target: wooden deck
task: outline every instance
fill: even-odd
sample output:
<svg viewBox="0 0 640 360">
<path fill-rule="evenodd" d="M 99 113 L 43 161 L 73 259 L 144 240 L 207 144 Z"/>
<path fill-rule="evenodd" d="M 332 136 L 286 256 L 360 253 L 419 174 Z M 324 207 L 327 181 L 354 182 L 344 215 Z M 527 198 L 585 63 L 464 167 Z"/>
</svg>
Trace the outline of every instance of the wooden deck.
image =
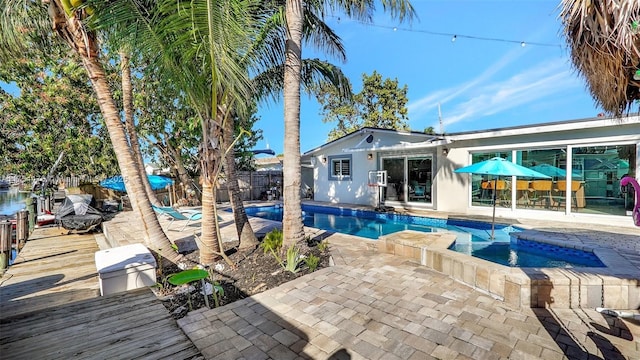
<svg viewBox="0 0 640 360">
<path fill-rule="evenodd" d="M 2 358 L 21 359 L 69 359 L 73 358 L 110 359 L 202 359 L 200 353 L 177 325 L 166 309 L 149 289 L 142 289 L 104 297 L 100 296 L 94 254 L 99 250 L 94 235 L 67 234 L 62 228 L 42 228 L 35 231 L 30 237 L 15 263 L 0 279 L 0 353 Z"/>
</svg>

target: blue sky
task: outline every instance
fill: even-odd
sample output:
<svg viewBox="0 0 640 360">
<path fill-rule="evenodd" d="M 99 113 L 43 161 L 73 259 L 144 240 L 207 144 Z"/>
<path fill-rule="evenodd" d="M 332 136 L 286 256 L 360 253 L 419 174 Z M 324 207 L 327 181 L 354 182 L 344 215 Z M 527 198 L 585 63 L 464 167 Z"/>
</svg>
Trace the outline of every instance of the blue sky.
<svg viewBox="0 0 640 360">
<path fill-rule="evenodd" d="M 398 79 L 400 86 L 408 85 L 409 127 L 421 131 L 430 126 L 439 131 L 438 102 L 441 106 L 444 131 L 449 133 L 593 117 L 600 113 L 590 95 L 585 82 L 572 67 L 559 20 L 559 1 L 533 0 L 447 1 L 413 0 L 418 19 L 411 24 L 399 24 L 381 12 L 376 14 L 373 26 L 336 16 L 328 18 L 327 22 L 342 39 L 347 50 L 347 62 L 341 65 L 334 59 L 328 59 L 339 65 L 352 82 L 355 93 L 361 90 L 363 73 L 370 74 L 375 70 L 385 78 Z M 334 123 L 322 123 L 317 101 L 303 94 L 301 109 L 301 151 L 305 152 L 325 143 Z M 269 147 L 279 153 L 283 152 L 283 104 L 279 103 L 261 104 L 259 112 L 261 119 L 256 126 L 263 129 L 265 139 L 258 143 L 257 149 Z M 303 51 L 303 57 L 327 58 L 307 46 Z M 491 38 L 499 40 L 481 40 L 467 37 Z M 457 35 L 454 42 L 451 34 Z"/>
<path fill-rule="evenodd" d="M 491 1 L 469 0 L 413 0 L 418 18 L 410 24 L 399 24 L 380 11 L 376 15 L 372 25 L 360 23 L 338 15 L 328 17 L 326 21 L 342 39 L 347 53 L 347 62 L 343 64 L 316 52 L 310 47 L 303 48 L 303 57 L 328 59 L 341 67 L 344 73 L 351 79 L 355 92 L 361 91 L 362 73 L 371 74 L 375 70 L 385 78 L 397 79 L 400 86 L 408 85 L 409 127 L 420 132 L 431 125 L 439 132 L 438 102 L 442 110 L 443 130 L 447 133 L 594 117 L 602 111 L 595 106 L 584 81 L 571 66 L 568 50 L 562 36 L 562 25 L 558 18 L 560 0 L 497 0 Z M 301 151 L 305 152 L 325 143 L 334 123 L 323 123 L 316 100 L 303 94 L 301 104 Z M 255 126 L 263 130 L 264 139 L 257 144 L 256 149 L 272 148 L 277 154 L 283 153 L 284 111 L 282 102 L 260 104 L 259 113 L 261 119 Z M 457 41 L 451 41 L 454 33 Z"/>
</svg>

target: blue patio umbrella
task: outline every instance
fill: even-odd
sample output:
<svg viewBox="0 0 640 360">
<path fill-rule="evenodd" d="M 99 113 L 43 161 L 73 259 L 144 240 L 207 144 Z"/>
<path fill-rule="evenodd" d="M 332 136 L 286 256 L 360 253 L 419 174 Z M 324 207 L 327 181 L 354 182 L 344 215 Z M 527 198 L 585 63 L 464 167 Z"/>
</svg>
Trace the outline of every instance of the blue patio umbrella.
<svg viewBox="0 0 640 360">
<path fill-rule="evenodd" d="M 542 163 L 530 167 L 530 169 L 551 177 L 557 177 L 566 178 L 567 173 L 566 170 L 546 163 Z M 580 173 L 574 170 L 572 173 L 572 178 L 577 178 L 582 177 Z"/>
<path fill-rule="evenodd" d="M 525 177 L 532 178 L 549 178 L 551 177 L 544 174 L 517 164 L 500 157 L 496 157 L 480 162 L 454 170 L 457 173 L 466 173 L 496 176 L 495 181 L 493 195 L 493 212 L 491 234 L 491 239 L 494 239 L 495 216 L 496 198 L 496 193 L 498 177 L 507 176 Z"/>
<path fill-rule="evenodd" d="M 121 192 L 126 192 L 125 184 L 121 175 L 117 175 L 101 181 L 99 185 L 106 188 Z M 168 186 L 173 184 L 175 182 L 173 180 L 167 177 L 156 175 L 148 175 L 148 177 L 152 190 L 157 190 L 166 188 Z"/>
</svg>

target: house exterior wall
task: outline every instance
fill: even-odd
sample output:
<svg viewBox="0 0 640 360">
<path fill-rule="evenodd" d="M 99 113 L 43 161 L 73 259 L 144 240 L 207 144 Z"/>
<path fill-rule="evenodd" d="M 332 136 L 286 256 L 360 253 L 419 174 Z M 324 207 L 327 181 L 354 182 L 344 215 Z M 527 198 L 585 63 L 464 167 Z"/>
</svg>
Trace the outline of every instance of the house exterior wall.
<svg viewBox="0 0 640 360">
<path fill-rule="evenodd" d="M 335 144 L 329 144 L 319 152 L 311 156 L 311 163 L 315 163 L 313 176 L 314 180 L 313 192 L 315 201 L 324 201 L 338 204 L 343 203 L 356 204 L 372 206 L 376 206 L 377 200 L 376 192 L 368 186 L 368 172 L 371 170 L 376 170 L 376 161 L 375 157 L 370 160 L 367 157 L 369 153 L 365 151 L 344 152 L 343 149 L 347 149 L 355 146 L 362 140 L 360 136 Z M 337 158 L 350 158 L 351 166 L 351 174 L 350 178 L 344 179 L 337 179 L 331 176 L 330 172 L 331 160 Z"/>
<path fill-rule="evenodd" d="M 443 155 L 442 146 L 438 153 L 437 169 L 434 182 L 435 194 L 434 208 L 440 211 L 491 216 L 493 208 L 488 207 L 471 206 L 470 183 L 471 175 L 454 173 L 454 170 L 471 164 L 471 153 L 478 152 L 525 150 L 551 148 L 576 147 L 618 144 L 635 144 L 638 153 L 640 150 L 640 124 L 637 120 L 628 122 L 617 119 L 592 121 L 600 121 L 602 126 L 589 125 L 585 127 L 567 125 L 550 132 L 546 126 L 531 127 L 525 135 L 507 131 L 483 132 L 474 137 L 474 134 L 452 135 L 453 142 L 447 147 L 447 156 Z M 508 207 L 496 207 L 496 217 L 524 217 L 543 220 L 570 220 L 577 217 L 584 219 L 595 216 L 574 212 L 570 213 L 520 209 L 515 209 Z M 630 217 L 599 215 L 595 215 L 598 221 L 629 226 L 632 222 Z M 636 154 L 636 178 L 640 177 L 640 154 Z"/>
<path fill-rule="evenodd" d="M 431 155 L 433 163 L 432 201 L 423 203 L 402 201 L 383 204 L 411 209 L 432 209 L 438 211 L 463 214 L 492 216 L 493 208 L 472 203 L 471 187 L 472 175 L 455 173 L 457 169 L 471 164 L 472 153 L 508 152 L 516 160 L 519 152 L 528 152 L 536 150 L 560 149 L 570 153 L 576 148 L 634 145 L 637 153 L 635 159 L 635 178 L 640 179 L 640 117 L 633 116 L 626 118 L 590 119 L 463 133 L 450 134 L 436 141 L 420 133 L 406 133 L 366 128 L 303 154 L 303 161 L 307 161 L 313 171 L 313 184 L 314 200 L 338 204 L 345 203 L 373 206 L 379 205 L 377 189 L 368 186 L 368 171 L 381 169 L 381 157 Z M 633 226 L 632 217 L 574 211 L 570 203 L 550 211 L 545 208 L 521 207 L 514 200 L 512 205 L 496 207 L 496 217 L 514 218 L 523 217 L 534 219 L 571 221 L 579 216 L 581 221 L 589 221 L 627 226 Z M 349 178 L 335 179 L 330 174 L 331 160 L 337 157 L 349 158 L 351 163 L 351 174 Z M 372 141 L 366 141 L 369 134 L 373 135 Z M 512 186 L 513 195 L 517 191 Z M 567 162 L 572 159 L 567 155 Z"/>
</svg>

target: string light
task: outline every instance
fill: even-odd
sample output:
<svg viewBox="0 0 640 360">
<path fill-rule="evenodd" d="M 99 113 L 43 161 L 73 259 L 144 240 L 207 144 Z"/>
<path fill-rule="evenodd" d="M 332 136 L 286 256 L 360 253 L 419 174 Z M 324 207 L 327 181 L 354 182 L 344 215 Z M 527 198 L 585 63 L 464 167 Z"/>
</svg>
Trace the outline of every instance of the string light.
<svg viewBox="0 0 640 360">
<path fill-rule="evenodd" d="M 393 30 L 394 32 L 399 31 L 404 31 L 408 32 L 421 33 L 438 36 L 445 36 L 451 38 L 451 42 L 456 42 L 457 39 L 462 38 L 475 40 L 488 41 L 511 43 L 520 44 L 521 47 L 530 46 L 535 46 L 552 47 L 563 48 L 560 44 L 533 42 L 527 42 L 520 40 L 514 40 L 499 38 L 486 37 L 470 35 L 464 35 L 452 33 L 439 32 L 427 30 L 403 28 L 394 26 L 390 26 L 378 25 L 355 20 L 354 21 L 364 25 L 380 28 L 389 29 Z"/>
</svg>

